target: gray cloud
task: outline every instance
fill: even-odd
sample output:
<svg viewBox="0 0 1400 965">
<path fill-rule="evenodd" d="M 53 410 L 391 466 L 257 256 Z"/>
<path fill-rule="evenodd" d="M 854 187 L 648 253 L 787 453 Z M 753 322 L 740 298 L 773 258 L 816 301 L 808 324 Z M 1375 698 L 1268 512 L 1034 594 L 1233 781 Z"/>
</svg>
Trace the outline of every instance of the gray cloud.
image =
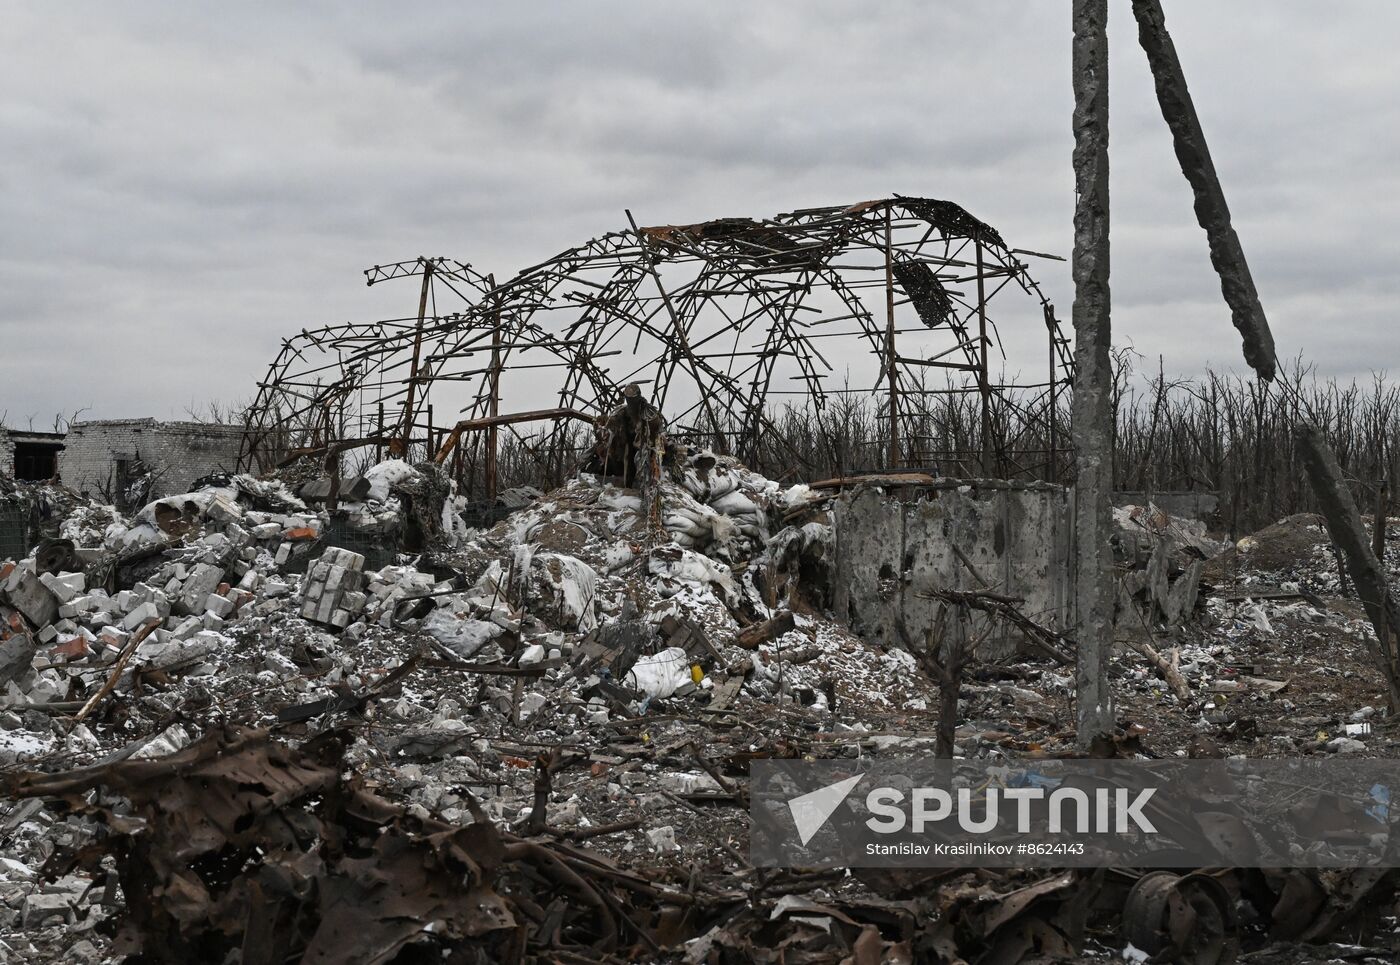
<svg viewBox="0 0 1400 965">
<path fill-rule="evenodd" d="M 502 276 L 623 223 L 624 206 L 645 222 L 680 222 L 904 193 L 951 198 L 997 226 L 1014 245 L 1069 254 L 1071 203 L 1067 4 L 1003 0 L 972 5 L 905 2 L 445 4 L 435 6 L 88 4 L 10 7 L 0 77 L 0 408 L 14 421 L 90 404 L 99 416 L 176 415 L 191 401 L 247 398 L 281 338 L 307 326 L 406 313 L 410 291 L 362 285 L 361 268 L 422 253 L 453 255 Z M 1397 148 L 1400 72 L 1390 51 L 1400 7 L 1380 0 L 1325 7 L 1299 0 L 1171 1 L 1172 28 L 1283 355 L 1302 352 L 1327 373 L 1356 375 L 1394 362 L 1395 238 L 1400 236 Z M 1113 4 L 1114 317 L 1121 337 L 1178 372 L 1239 365 L 1238 349 L 1159 114 L 1126 3 Z M 1066 266 L 1047 262 L 1032 267 L 1066 318 L 1072 294 Z M 1006 332 L 1011 350 L 1040 351 L 1031 333 Z"/>
</svg>

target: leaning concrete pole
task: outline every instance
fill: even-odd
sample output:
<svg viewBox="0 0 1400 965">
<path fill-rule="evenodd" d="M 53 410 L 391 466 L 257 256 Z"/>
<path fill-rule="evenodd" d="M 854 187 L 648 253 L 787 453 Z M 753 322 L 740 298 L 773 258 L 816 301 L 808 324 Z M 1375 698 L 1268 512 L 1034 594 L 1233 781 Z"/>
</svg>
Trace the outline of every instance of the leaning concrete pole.
<svg viewBox="0 0 1400 965">
<path fill-rule="evenodd" d="M 1397 647 L 1396 628 L 1400 626 L 1400 606 L 1391 592 L 1384 566 L 1373 551 L 1358 508 L 1334 454 L 1317 426 L 1304 423 L 1298 430 L 1299 452 L 1306 472 L 1316 493 L 1319 506 L 1333 541 L 1341 550 L 1347 569 L 1376 634 L 1376 644 L 1368 643 L 1372 657 L 1386 682 L 1391 708 L 1400 707 L 1400 651 Z"/>
<path fill-rule="evenodd" d="M 1239 239 L 1231 223 L 1230 214 L 1176 50 L 1168 31 L 1159 0 L 1132 0 L 1139 31 L 1140 44 L 1146 54 L 1153 76 L 1160 108 L 1173 136 L 1175 152 L 1182 170 L 1193 191 L 1196 219 L 1207 235 L 1211 261 L 1219 277 L 1224 298 L 1231 311 L 1233 323 L 1242 336 L 1244 358 L 1263 380 L 1272 380 L 1276 371 L 1274 342 Z"/>
<path fill-rule="evenodd" d="M 1109 272 L 1108 59 L 1106 28 L 1107 0 L 1074 0 L 1072 66 L 1075 105 L 1073 115 L 1076 198 L 1072 271 L 1075 288 L 1072 315 L 1076 343 L 1072 425 L 1076 465 L 1075 535 L 1076 549 L 1075 594 L 1078 648 L 1076 675 L 1078 741 L 1085 748 L 1097 737 L 1112 733 L 1114 718 L 1106 663 L 1111 650 L 1115 598 L 1112 578 L 1110 489 L 1112 468 L 1110 395 L 1112 383 Z"/>
</svg>

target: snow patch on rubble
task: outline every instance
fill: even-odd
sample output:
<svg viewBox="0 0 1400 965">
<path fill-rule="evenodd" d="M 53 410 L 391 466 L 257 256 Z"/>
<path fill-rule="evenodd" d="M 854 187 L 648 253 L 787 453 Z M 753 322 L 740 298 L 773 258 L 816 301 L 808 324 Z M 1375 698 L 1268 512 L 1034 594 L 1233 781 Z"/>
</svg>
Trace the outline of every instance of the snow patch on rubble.
<svg viewBox="0 0 1400 965">
<path fill-rule="evenodd" d="M 400 459 L 393 459 L 374 465 L 363 474 L 369 485 L 368 501 L 383 503 L 389 501 L 391 487 L 407 481 L 417 479 L 421 474 L 407 462 Z"/>
</svg>

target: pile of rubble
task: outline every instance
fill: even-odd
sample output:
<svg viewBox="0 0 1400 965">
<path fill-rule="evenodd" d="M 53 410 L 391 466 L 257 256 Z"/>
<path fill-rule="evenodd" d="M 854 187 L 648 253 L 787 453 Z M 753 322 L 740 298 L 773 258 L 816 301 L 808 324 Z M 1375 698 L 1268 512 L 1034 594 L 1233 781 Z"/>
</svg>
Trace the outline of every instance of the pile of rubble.
<svg viewBox="0 0 1400 965">
<path fill-rule="evenodd" d="M 773 701 L 816 727 L 834 722 L 830 704 L 844 700 L 852 729 L 867 703 L 900 708 L 923 689 L 908 655 L 879 653 L 819 617 L 791 614 L 773 597 L 775 565 L 763 556 L 774 520 L 806 513 L 804 544 L 822 551 L 822 503 L 801 487 L 785 491 L 724 458 L 694 453 L 661 487 L 659 526 L 638 492 L 586 474 L 484 532 L 464 526 L 451 493 L 438 508 L 434 548 L 370 570 L 363 555 L 327 541 L 331 518 L 278 482 L 225 476 L 188 493 L 157 500 L 126 520 L 109 507 L 76 505 L 54 538 L 0 569 L 0 760 L 11 773 L 152 760 L 185 751 L 197 737 L 230 725 L 263 726 L 294 742 L 350 719 L 373 723 L 348 748 L 348 760 L 396 790 L 413 813 L 470 820 L 469 807 L 481 800 L 492 819 L 516 826 L 541 813 L 530 762 L 542 748 L 560 745 L 617 749 L 619 727 L 630 741 L 657 739 L 635 724 L 665 727 L 664 707 L 731 729 L 743 719 L 735 702 Z M 97 939 L 71 927 L 88 906 L 38 883 L 39 868 L 59 854 L 55 840 L 90 835 L 89 825 L 24 806 L 10 814 L 9 946 L 15 933 L 63 938 Z M 337 514 L 374 533 L 402 528 L 407 503 L 396 495 L 437 470 L 399 463 L 346 494 Z M 550 809 L 550 826 L 590 827 L 577 802 Z M 622 775 L 602 796 L 606 804 L 639 800 L 641 785 Z M 687 795 L 713 780 L 694 763 L 689 779 L 657 775 Z M 664 825 L 642 839 L 652 854 L 675 832 Z M 84 887 L 87 903 L 111 904 L 120 889 L 97 896 Z"/>
<path fill-rule="evenodd" d="M 1133 930 L 1116 917 L 1134 877 L 987 872 L 872 875 L 757 871 L 747 863 L 747 764 L 758 757 L 873 758 L 934 751 L 940 688 L 921 657 L 887 641 L 861 640 L 822 612 L 833 544 L 826 495 L 803 486 L 785 488 L 707 451 L 675 450 L 650 487 L 585 472 L 484 530 L 434 466 L 389 462 L 343 488 L 333 512 L 316 486 L 225 476 L 122 517 L 109 507 L 75 503 L 31 556 L 0 566 L 0 762 L 12 806 L 0 820 L 0 960 L 265 960 L 268 948 L 294 961 L 387 961 L 410 947 L 450 961 L 813 961 L 1032 961 L 1035 954 L 1119 954 Z M 1274 735 L 1235 724 L 1247 700 L 1311 700 L 1296 683 L 1258 693 L 1230 661 L 1252 657 L 1239 621 L 1311 604 L 1305 597 L 1232 600 L 1203 536 L 1186 531 L 1168 547 L 1123 538 L 1124 606 L 1142 607 L 1160 658 L 1174 664 L 1189 690 L 1184 701 L 1131 651 L 1116 659 L 1125 710 L 1119 752 L 1195 753 L 1206 738 L 1224 752 L 1270 753 Z M 968 669 L 957 683 L 955 754 L 981 759 L 1073 754 L 1072 680 L 1062 666 L 1038 653 Z M 1263 906 L 1285 883 L 1224 882 L 1253 896 L 1257 940 L 1288 935 Z M 1160 576 L 1168 594 L 1215 584 L 1203 605 L 1168 622 L 1152 605 Z M 1322 910 L 1345 922 L 1329 895 L 1378 894 L 1390 884 L 1308 880 Z M 414 530 L 424 547 L 372 566 L 372 551 Z M 1366 723 L 1386 732 L 1389 720 L 1373 709 Z M 1249 695 L 1216 691 L 1244 679 Z"/>
</svg>

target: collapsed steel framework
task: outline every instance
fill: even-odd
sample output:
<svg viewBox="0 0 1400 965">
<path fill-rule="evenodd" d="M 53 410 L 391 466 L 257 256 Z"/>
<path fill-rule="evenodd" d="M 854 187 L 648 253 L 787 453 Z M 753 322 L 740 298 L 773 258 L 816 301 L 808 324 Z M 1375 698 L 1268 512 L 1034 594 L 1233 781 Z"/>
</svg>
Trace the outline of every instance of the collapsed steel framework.
<svg viewBox="0 0 1400 965">
<path fill-rule="evenodd" d="M 1008 247 L 997 231 L 952 202 L 899 196 L 851 205 L 804 209 L 762 220 L 729 218 L 689 225 L 638 227 L 628 212 L 629 225 L 526 269 L 501 284 L 458 261 L 425 258 L 367 270 L 368 284 L 408 277 L 421 279 L 417 316 L 309 330 L 285 341 L 249 412 L 242 465 L 263 470 L 297 455 L 371 445 L 398 455 L 421 450 L 442 461 L 451 455 L 456 473 L 479 458 L 488 492 L 494 492 L 497 429 L 548 414 L 546 434 L 567 431 L 558 415 L 589 417 L 617 405 L 623 386 L 641 382 L 677 433 L 745 458 L 761 444 L 783 445 L 773 431 L 774 407 L 799 396 L 819 408 L 840 394 L 876 395 L 886 436 L 884 459 L 890 467 L 946 456 L 925 450 L 914 420 L 920 396 L 964 392 L 980 394 L 982 427 L 978 463 L 989 474 L 1001 465 L 991 425 L 994 400 L 1035 409 L 1046 424 L 1045 463 L 1053 468 L 1057 444 L 1056 394 L 1068 381 L 1072 361 L 1053 310 L 1019 256 L 1037 254 Z M 993 359 L 1002 344 L 993 304 L 1009 288 L 1043 322 L 1049 366 L 1044 381 L 1016 384 L 994 376 Z M 502 405 L 543 398 L 556 402 L 552 410 L 502 413 Z M 952 376 L 930 387 L 930 369 Z M 440 314 L 440 300 L 456 310 Z"/>
</svg>

